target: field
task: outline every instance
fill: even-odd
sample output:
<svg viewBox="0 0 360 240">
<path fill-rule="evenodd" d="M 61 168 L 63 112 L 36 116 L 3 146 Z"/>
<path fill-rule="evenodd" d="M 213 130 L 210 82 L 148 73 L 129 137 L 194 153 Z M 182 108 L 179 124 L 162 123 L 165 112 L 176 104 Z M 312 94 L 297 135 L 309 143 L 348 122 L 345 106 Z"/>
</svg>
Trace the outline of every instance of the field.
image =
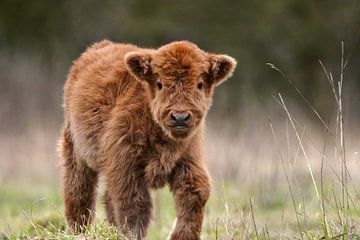
<svg viewBox="0 0 360 240">
<path fill-rule="evenodd" d="M 356 138 L 359 128 L 343 113 L 342 94 L 342 75 L 337 82 L 325 69 L 325 75 L 329 82 L 329 101 L 334 101 L 334 108 L 328 119 L 324 119 L 299 91 L 300 106 L 286 100 L 286 95 L 274 95 L 274 101 L 266 107 L 250 106 L 238 120 L 221 121 L 214 111 L 210 114 L 206 140 L 209 169 L 213 178 L 213 191 L 206 208 L 206 215 L 203 231 L 203 239 L 360 239 L 360 213 L 358 208 L 360 201 L 357 187 L 360 183 L 358 145 Z M 105 222 L 101 199 L 103 184 L 99 185 L 99 197 L 96 222 L 88 228 L 83 235 L 77 235 L 68 230 L 64 221 L 59 172 L 55 150 L 57 136 L 60 125 L 42 124 L 33 122 L 21 139 L 15 136 L 5 136 L 1 149 L 4 159 L 10 160 L 1 163 L 0 194 L 0 239 L 116 239 L 116 230 Z M 171 229 L 176 216 L 170 192 L 166 189 L 152 193 L 154 202 L 153 219 L 149 232 L 149 239 L 165 239 Z M 270 66 L 281 73 L 274 65 Z"/>
<path fill-rule="evenodd" d="M 203 233 L 203 239 L 358 239 L 358 230 L 359 213 L 356 207 L 360 204 L 356 190 L 357 179 L 351 179 L 345 199 L 345 203 L 342 202 L 342 188 L 336 175 L 330 173 L 329 166 L 325 166 L 322 179 L 321 167 L 312 169 L 320 196 L 319 201 L 310 175 L 306 168 L 303 157 L 299 157 L 296 163 L 285 163 L 286 169 L 282 168 L 278 155 L 260 162 L 251 162 L 252 156 L 244 156 L 236 162 L 217 162 L 218 166 L 213 166 L 212 172 L 217 168 L 222 169 L 213 180 L 213 192 L 206 209 L 206 218 Z M 24 182 L 13 185 L 2 185 L 0 191 L 0 224 L 3 238 L 17 239 L 26 238 L 55 239 L 59 238 L 72 239 L 82 239 L 84 236 L 76 236 L 67 230 L 64 222 L 63 207 L 59 185 L 42 182 L 38 187 Z M 154 208 L 154 218 L 149 231 L 149 239 L 165 239 L 171 229 L 175 216 L 174 208 L 170 192 L 166 188 L 160 191 L 153 192 Z M 104 215 L 101 199 L 99 199 L 97 219 L 95 224 L 88 229 L 85 236 L 91 239 L 115 239 L 115 230 L 103 222 Z M 229 146 L 227 154 L 222 153 L 223 157 L 234 154 L 242 151 L 229 143 L 222 146 Z M 259 152 L 252 152 L 260 157 L 266 150 L 259 146 Z M 352 169 L 358 168 L 358 162 L 354 160 L 353 165 Z M 347 198 L 349 202 L 349 209 L 346 205 Z M 312 166 L 319 165 L 315 161 Z M 102 192 L 101 184 L 98 192 Z M 224 163 L 232 165 L 226 167 Z M 345 204 L 344 210 L 341 204 Z"/>
<path fill-rule="evenodd" d="M 33 1 L 13 0 L 0 2 L 0 240 L 17 239 L 119 239 L 116 229 L 106 223 L 102 196 L 105 191 L 103 178 L 99 181 L 96 220 L 81 236 L 71 232 L 65 224 L 60 165 L 56 150 L 63 122 L 63 86 L 73 62 L 91 45 L 105 39 L 120 43 L 130 43 L 143 48 L 155 49 L 173 41 L 186 40 L 194 43 L 206 52 L 229 55 L 237 59 L 237 67 L 232 77 L 215 90 L 212 107 L 207 116 L 205 141 L 207 164 L 212 180 L 212 192 L 207 204 L 202 234 L 204 240 L 292 239 L 297 240 L 337 240 L 360 239 L 360 0 L 331 0 L 315 1 L 293 0 L 261 1 L 208 0 L 192 1 L 137 0 L 129 1 L 108 0 L 104 1 Z M 148 234 L 148 240 L 166 240 L 175 222 L 174 202 L 167 186 L 159 191 L 153 191 L 153 217 Z"/>
<path fill-rule="evenodd" d="M 215 182 L 213 194 L 206 208 L 206 217 L 203 235 L 203 239 L 359 239 L 357 224 L 360 219 L 356 208 L 352 206 L 345 210 L 346 224 L 344 229 L 341 224 L 341 210 L 338 205 L 341 201 L 341 192 L 333 192 L 336 188 L 336 183 L 325 185 L 323 190 L 326 212 L 324 218 L 312 186 L 311 181 L 302 181 L 293 194 L 296 200 L 295 207 L 286 185 L 281 184 L 283 177 L 278 180 L 267 179 L 259 181 L 253 177 L 255 184 L 246 186 L 228 182 Z M 26 187 L 2 186 L 0 192 L 0 210 L 1 218 L 0 223 L 3 239 L 20 239 L 24 238 L 49 239 L 56 239 L 60 238 L 67 239 L 116 239 L 116 231 L 105 223 L 102 205 L 98 204 L 98 216 L 95 224 L 88 229 L 85 235 L 77 236 L 67 230 L 64 222 L 62 198 L 58 189 L 46 189 L 39 191 L 35 188 L 30 186 Z M 167 188 L 152 194 L 155 203 L 154 218 L 149 231 L 149 239 L 165 239 L 171 230 L 175 215 L 174 208 L 171 196 Z M 358 206 L 359 202 L 356 198 L 351 200 Z M 308 176 L 302 176 L 305 180 Z"/>
</svg>

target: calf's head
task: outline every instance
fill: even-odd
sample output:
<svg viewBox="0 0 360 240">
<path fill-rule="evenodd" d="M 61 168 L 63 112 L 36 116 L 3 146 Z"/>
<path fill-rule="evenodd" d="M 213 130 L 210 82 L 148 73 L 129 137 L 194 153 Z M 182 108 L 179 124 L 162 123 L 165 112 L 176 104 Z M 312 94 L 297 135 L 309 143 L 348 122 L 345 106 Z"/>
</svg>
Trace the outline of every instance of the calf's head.
<svg viewBox="0 0 360 240">
<path fill-rule="evenodd" d="M 236 61 L 229 56 L 225 55 L 207 53 L 200 49 L 195 44 L 185 41 L 171 43 L 155 50 L 148 49 L 134 52 L 130 52 L 125 55 L 125 62 L 129 71 L 136 79 L 146 82 L 146 86 L 150 99 L 150 106 L 154 119 L 171 138 L 180 140 L 188 137 L 193 134 L 204 119 L 211 104 L 213 89 L 231 76 L 236 65 Z"/>
</svg>

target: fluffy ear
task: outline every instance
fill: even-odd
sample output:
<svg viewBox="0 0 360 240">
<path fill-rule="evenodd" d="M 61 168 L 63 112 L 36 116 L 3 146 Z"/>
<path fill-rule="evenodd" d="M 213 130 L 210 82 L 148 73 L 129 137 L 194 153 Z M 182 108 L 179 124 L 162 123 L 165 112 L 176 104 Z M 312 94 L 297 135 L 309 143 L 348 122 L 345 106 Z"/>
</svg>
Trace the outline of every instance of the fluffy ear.
<svg viewBox="0 0 360 240">
<path fill-rule="evenodd" d="M 219 85 L 230 77 L 231 77 L 237 63 L 235 59 L 227 55 L 211 54 L 209 58 L 210 65 L 208 73 L 208 79 L 214 86 L 218 86 Z"/>
<path fill-rule="evenodd" d="M 153 72 L 150 64 L 152 59 L 150 54 L 142 52 L 138 51 L 140 52 L 130 52 L 125 55 L 124 60 L 127 68 L 131 74 L 139 80 L 152 81 L 153 77 Z"/>
</svg>

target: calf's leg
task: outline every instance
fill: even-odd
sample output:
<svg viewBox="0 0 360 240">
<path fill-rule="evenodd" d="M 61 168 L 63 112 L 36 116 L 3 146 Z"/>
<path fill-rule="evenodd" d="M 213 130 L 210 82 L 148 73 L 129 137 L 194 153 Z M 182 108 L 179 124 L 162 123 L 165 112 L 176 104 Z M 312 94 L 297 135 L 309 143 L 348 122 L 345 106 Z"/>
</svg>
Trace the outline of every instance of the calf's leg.
<svg viewBox="0 0 360 240">
<path fill-rule="evenodd" d="M 173 240 L 199 240 L 204 216 L 204 208 L 209 196 L 210 190 L 210 183 L 207 171 L 199 164 L 190 160 L 188 161 L 180 161 L 176 168 L 173 171 L 169 179 L 170 187 L 175 199 L 175 203 L 177 219 L 176 225 L 170 239 Z"/>
<path fill-rule="evenodd" d="M 108 191 L 109 190 L 106 190 L 103 200 L 105 208 L 107 221 L 111 224 L 114 225 L 116 225 L 115 216 L 115 211 L 111 196 L 110 195 Z"/>
<path fill-rule="evenodd" d="M 108 191 L 107 196 L 112 204 L 107 206 L 108 213 L 107 215 L 110 222 L 113 221 L 120 231 L 125 235 L 131 239 L 146 239 L 146 232 L 150 221 L 152 205 L 148 186 L 145 181 L 144 172 L 142 168 L 131 164 L 137 162 L 128 155 L 124 158 L 119 157 L 119 160 L 107 167 L 105 176 L 106 178 Z M 128 163 L 120 164 L 122 159 L 128 160 Z"/>
<path fill-rule="evenodd" d="M 95 216 L 95 209 L 96 191 L 98 178 L 98 174 L 90 168 L 83 162 L 76 159 L 74 152 L 73 144 L 68 127 L 66 126 L 63 130 L 62 138 L 60 142 L 59 149 L 64 173 L 63 176 L 63 186 L 65 205 L 65 214 L 68 225 L 75 231 L 82 231 L 84 226 L 86 226 L 91 223 Z"/>
</svg>

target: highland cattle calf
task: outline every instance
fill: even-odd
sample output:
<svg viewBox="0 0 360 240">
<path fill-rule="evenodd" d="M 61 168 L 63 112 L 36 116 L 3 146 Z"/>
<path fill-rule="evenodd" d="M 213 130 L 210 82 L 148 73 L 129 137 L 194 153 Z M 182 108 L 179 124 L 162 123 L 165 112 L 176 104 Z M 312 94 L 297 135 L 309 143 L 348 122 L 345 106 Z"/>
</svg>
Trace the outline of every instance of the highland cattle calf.
<svg viewBox="0 0 360 240">
<path fill-rule="evenodd" d="M 149 190 L 160 188 L 168 184 L 175 199 L 177 222 L 170 238 L 174 240 L 199 240 L 204 214 L 204 207 L 210 194 L 210 181 L 204 158 L 203 143 L 204 121 L 211 104 L 213 90 L 231 75 L 237 62 L 227 55 L 213 54 L 205 52 L 192 43 L 185 41 L 174 42 L 156 49 L 145 49 L 127 44 L 118 44 L 105 40 L 88 48 L 74 64 L 70 71 L 64 90 L 64 126 L 59 148 L 64 173 L 63 180 L 66 222 L 76 231 L 93 222 L 98 178 L 103 175 L 106 185 L 104 201 L 108 221 L 116 226 L 123 234 L 144 240 L 151 216 L 152 204 Z"/>
</svg>

